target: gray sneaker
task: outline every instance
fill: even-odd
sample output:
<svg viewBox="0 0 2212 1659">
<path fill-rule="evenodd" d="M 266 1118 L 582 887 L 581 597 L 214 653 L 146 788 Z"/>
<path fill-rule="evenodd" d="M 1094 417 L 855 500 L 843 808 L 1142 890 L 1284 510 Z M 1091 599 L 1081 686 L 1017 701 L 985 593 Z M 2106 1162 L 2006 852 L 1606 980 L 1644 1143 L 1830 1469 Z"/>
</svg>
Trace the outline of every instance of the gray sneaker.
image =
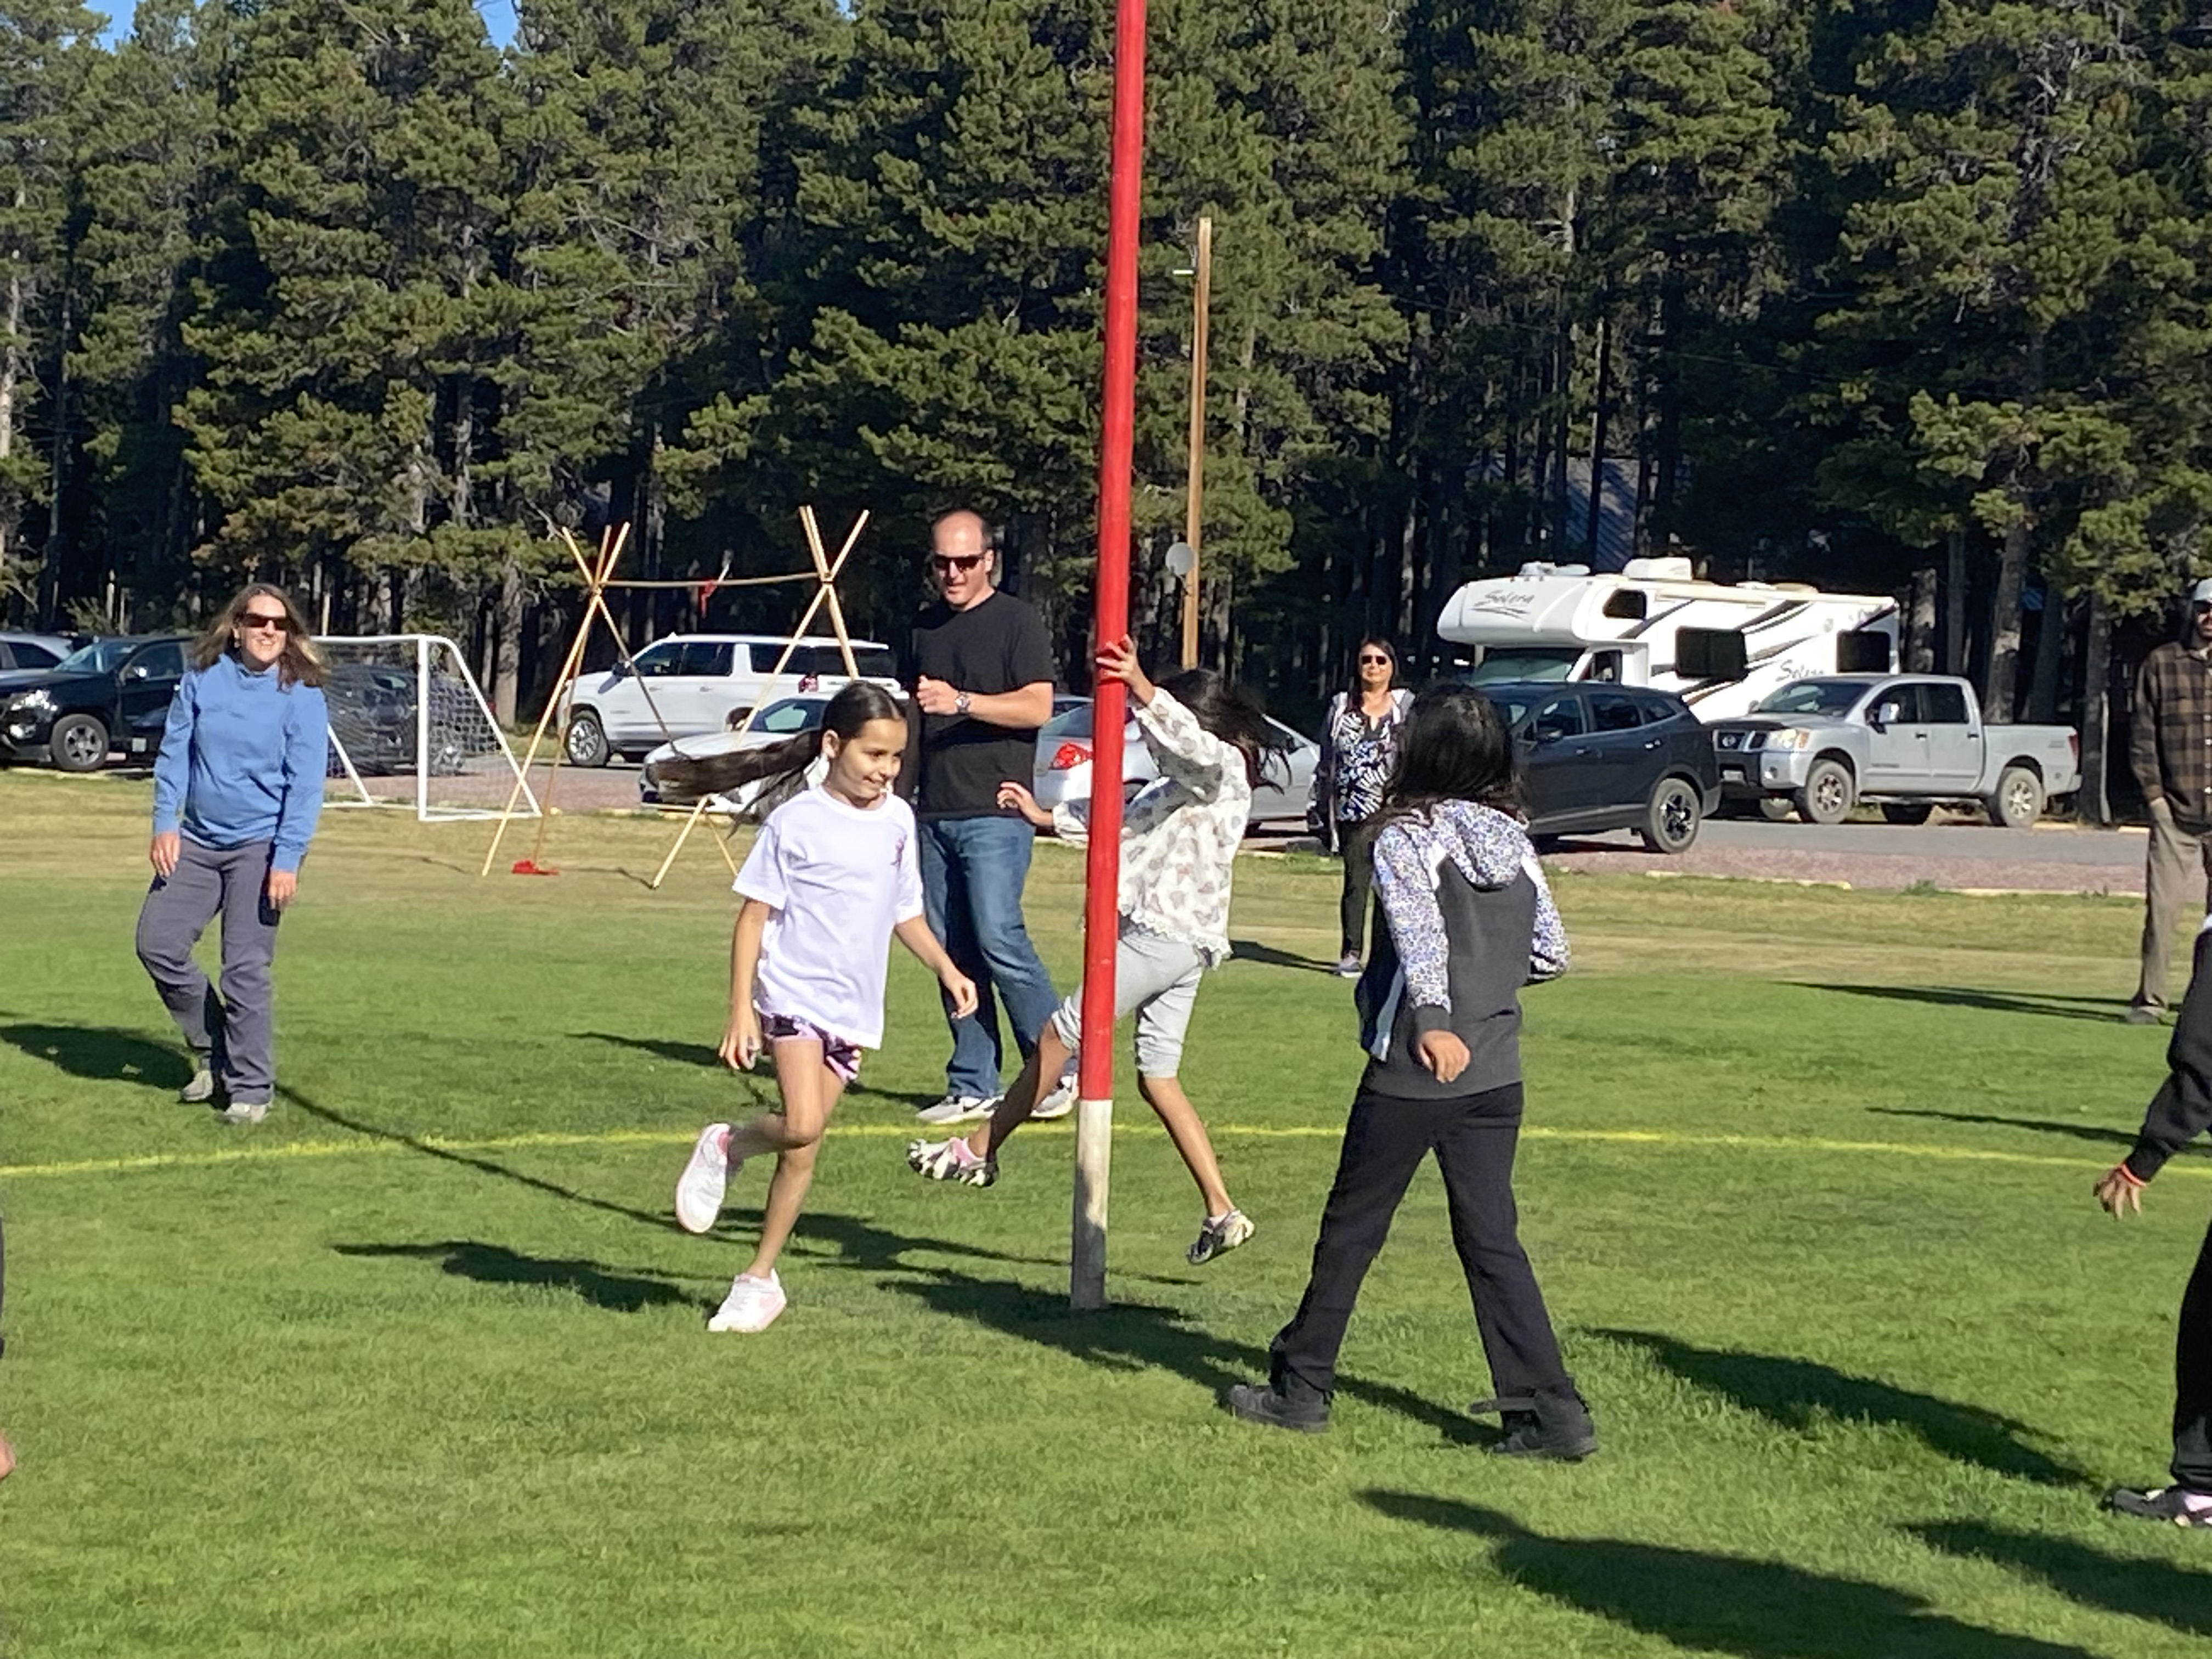
<svg viewBox="0 0 2212 1659">
<path fill-rule="evenodd" d="M 270 1103 L 266 1099 L 251 1100 L 232 1099 L 219 1115 L 222 1121 L 227 1123 L 241 1125 L 260 1123 L 265 1117 Z"/>
<path fill-rule="evenodd" d="M 985 1097 L 948 1094 L 934 1104 L 918 1112 L 917 1122 L 932 1127 L 951 1126 L 990 1117 L 1003 1096 Z"/>
<path fill-rule="evenodd" d="M 1362 975 L 1363 967 L 1360 957 L 1355 954 L 1348 953 L 1340 957 L 1334 971 L 1338 977 L 1351 979 L 1358 979 Z"/>
<path fill-rule="evenodd" d="M 1200 1265 L 1248 1242 L 1255 1231 L 1253 1222 L 1240 1210 L 1233 1207 L 1222 1217 L 1206 1218 L 1197 1239 L 1187 1252 L 1187 1259 L 1192 1266 Z"/>
<path fill-rule="evenodd" d="M 198 1064 L 191 1079 L 179 1091 L 179 1098 L 181 1103 L 190 1104 L 203 1104 L 211 1102 L 216 1093 L 216 1083 L 212 1069 L 208 1063 L 202 1061 Z"/>
<path fill-rule="evenodd" d="M 1076 1076 L 1071 1074 L 1063 1078 L 1057 1085 L 1038 1101 L 1031 1114 L 1034 1121 L 1053 1121 L 1066 1117 L 1077 1106 L 1078 1087 Z"/>
</svg>

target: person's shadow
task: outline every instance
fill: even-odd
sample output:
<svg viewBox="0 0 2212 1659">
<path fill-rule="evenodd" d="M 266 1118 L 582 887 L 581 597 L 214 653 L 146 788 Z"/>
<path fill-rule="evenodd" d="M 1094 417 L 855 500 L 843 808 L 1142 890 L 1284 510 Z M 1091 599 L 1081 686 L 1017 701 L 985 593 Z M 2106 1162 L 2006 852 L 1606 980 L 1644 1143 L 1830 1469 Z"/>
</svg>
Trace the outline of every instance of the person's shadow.
<svg viewBox="0 0 2212 1659">
<path fill-rule="evenodd" d="M 535 1257 L 501 1245 L 472 1240 L 451 1240 L 431 1243 L 403 1244 L 339 1243 L 330 1247 L 336 1254 L 356 1258 L 395 1258 L 436 1261 L 444 1273 L 488 1285 L 523 1285 L 568 1290 L 591 1305 L 611 1311 L 632 1314 L 649 1306 L 698 1304 L 702 1298 L 679 1287 L 672 1276 L 653 1268 L 614 1269 L 585 1259 Z"/>
<path fill-rule="evenodd" d="M 184 1049 L 175 1042 L 158 1042 L 136 1031 L 106 1026 L 64 1026 L 32 1023 L 0 1024 L 0 1040 L 30 1057 L 48 1062 L 71 1077 L 93 1081 L 124 1081 L 173 1089 L 189 1081 L 192 1069 Z"/>
<path fill-rule="evenodd" d="M 1296 954 L 1255 940 L 1236 939 L 1231 942 L 1232 958 L 1238 961 L 1248 961 L 1261 964 L 1321 973 L 1334 975 L 1337 971 L 1337 963 L 1320 961 Z"/>
<path fill-rule="evenodd" d="M 1980 1407 L 1965 1405 L 1802 1358 L 1698 1346 L 1657 1333 L 1600 1328 L 1592 1334 L 1641 1348 L 1665 1370 L 1784 1428 L 1804 1432 L 1820 1415 L 1903 1427 L 1915 1433 L 1932 1451 L 1998 1474 L 2057 1486 L 2086 1485 L 2089 1477 L 2028 1443 L 2036 1431 L 2029 1425 Z"/>
<path fill-rule="evenodd" d="M 1924 1598 L 1887 1586 L 1821 1574 L 1788 1565 L 1612 1538 L 1559 1539 L 1528 1530 L 1497 1510 L 1456 1499 L 1371 1489 L 1361 1499 L 1382 1515 L 1486 1540 L 1497 1568 L 1515 1584 L 1558 1602 L 1689 1650 L 1737 1656 L 1739 1659 L 2090 1659 L 2080 1648 L 1996 1632 L 1934 1612 Z"/>
<path fill-rule="evenodd" d="M 1986 1559 L 2042 1581 L 2075 1601 L 2118 1613 L 2159 1621 L 2185 1633 L 2212 1638 L 2212 1574 L 2193 1571 L 2170 1563 L 2116 1555 L 2071 1540 L 2042 1536 L 1988 1523 L 1948 1521 L 1914 1524 L 1905 1528 L 1930 1547 L 1950 1555 Z M 2121 1522 L 2121 1525 L 2148 1531 L 2138 1522 Z"/>
<path fill-rule="evenodd" d="M 2106 1024 L 2117 1024 L 2117 1011 L 2126 1006 L 2124 999 L 2039 993 L 2010 993 L 1978 988 L 1823 983 L 1804 981 L 1803 988 L 1890 1001 L 1912 1002 L 1939 1006 L 2042 1016 Z"/>
<path fill-rule="evenodd" d="M 571 1036 L 650 1054 L 665 1060 L 720 1071 L 726 1069 L 717 1049 L 712 1045 L 665 1038 L 629 1036 L 595 1030 L 570 1033 Z M 917 1109 L 933 1103 L 938 1097 L 926 1093 L 887 1091 L 873 1087 L 862 1080 L 850 1085 L 846 1092 L 854 1097 L 878 1099 Z M 765 1083 L 773 1083 L 773 1074 L 764 1060 L 755 1074 Z"/>
<path fill-rule="evenodd" d="M 1190 1322 L 1191 1316 L 1177 1308 L 1146 1304 L 1115 1303 L 1101 1310 L 1072 1311 L 1064 1295 L 1040 1291 L 1012 1281 L 979 1279 L 951 1269 L 909 1267 L 915 1277 L 887 1286 L 921 1301 L 936 1311 L 1066 1353 L 1088 1365 L 1123 1373 L 1160 1368 L 1181 1376 L 1218 1400 L 1231 1384 L 1265 1380 L 1269 1363 L 1266 1349 L 1224 1339 Z M 1336 1391 L 1425 1425 L 1455 1443 L 1486 1444 L 1497 1435 L 1453 1408 L 1401 1389 L 1339 1375 Z"/>
</svg>

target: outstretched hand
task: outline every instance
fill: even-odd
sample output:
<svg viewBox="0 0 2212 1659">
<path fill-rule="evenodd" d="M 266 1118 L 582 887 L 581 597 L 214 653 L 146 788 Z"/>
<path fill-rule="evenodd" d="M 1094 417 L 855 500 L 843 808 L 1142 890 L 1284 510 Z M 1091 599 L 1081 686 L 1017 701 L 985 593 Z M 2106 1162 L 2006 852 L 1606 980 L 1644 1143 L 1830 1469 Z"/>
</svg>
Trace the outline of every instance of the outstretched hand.
<svg viewBox="0 0 2212 1659">
<path fill-rule="evenodd" d="M 2093 1190 L 2098 1202 L 2106 1213 L 2118 1219 L 2130 1212 L 2141 1214 L 2141 1183 L 2135 1181 L 2118 1165 L 2099 1179 Z"/>
<path fill-rule="evenodd" d="M 1132 639 L 1126 635 L 1119 640 L 1101 644 L 1094 660 L 1099 678 L 1120 681 L 1127 686 L 1131 698 L 1139 707 L 1148 706 L 1156 688 L 1139 664 Z"/>
</svg>

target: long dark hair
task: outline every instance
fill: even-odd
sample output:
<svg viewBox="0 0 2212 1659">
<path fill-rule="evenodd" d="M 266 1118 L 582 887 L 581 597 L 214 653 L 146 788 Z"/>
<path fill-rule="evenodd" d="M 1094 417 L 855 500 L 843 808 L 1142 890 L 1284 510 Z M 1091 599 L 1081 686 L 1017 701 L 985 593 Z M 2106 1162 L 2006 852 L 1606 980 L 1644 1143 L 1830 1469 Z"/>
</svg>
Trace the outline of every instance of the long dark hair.
<svg viewBox="0 0 2212 1659">
<path fill-rule="evenodd" d="M 1288 745 L 1266 717 L 1261 702 L 1250 691 L 1211 670 L 1194 667 L 1160 683 L 1160 687 L 1190 712 L 1202 728 L 1237 750 L 1245 761 L 1249 785 L 1255 790 L 1261 786 L 1269 767 Z"/>
<path fill-rule="evenodd" d="M 1356 708 L 1364 691 L 1358 668 L 1358 657 L 1371 648 L 1378 650 L 1388 658 L 1391 670 L 1391 685 L 1395 689 L 1401 660 L 1394 643 L 1378 635 L 1368 635 L 1361 639 L 1352 655 L 1346 692 L 1347 704 Z"/>
<path fill-rule="evenodd" d="M 288 623 L 283 648 L 276 663 L 280 687 L 299 684 L 319 687 L 325 680 L 325 665 L 310 635 L 305 617 L 289 592 L 271 584 L 254 582 L 240 590 L 216 616 L 190 647 L 189 660 L 194 669 L 204 671 L 226 653 L 237 650 L 237 635 L 248 604 L 258 597 L 273 601 L 282 607 Z"/>
<path fill-rule="evenodd" d="M 1521 782 L 1516 750 L 1507 723 L 1497 707 L 1478 690 L 1460 684 L 1445 684 L 1423 690 L 1416 698 L 1401 734 L 1395 768 L 1383 795 L 1379 814 L 1385 823 L 1419 817 L 1446 800 L 1468 800 L 1514 815 L 1521 805 Z"/>
<path fill-rule="evenodd" d="M 823 733 L 833 732 L 843 742 L 850 742 L 872 720 L 907 721 L 906 706 L 887 688 L 871 681 L 854 680 L 842 687 L 829 700 L 820 727 L 773 744 L 730 754 L 694 758 L 679 753 L 649 768 L 649 781 L 660 788 L 696 799 L 718 794 L 727 795 L 758 780 L 769 781 L 743 815 L 757 821 L 805 787 L 805 773 L 822 752 Z"/>
</svg>

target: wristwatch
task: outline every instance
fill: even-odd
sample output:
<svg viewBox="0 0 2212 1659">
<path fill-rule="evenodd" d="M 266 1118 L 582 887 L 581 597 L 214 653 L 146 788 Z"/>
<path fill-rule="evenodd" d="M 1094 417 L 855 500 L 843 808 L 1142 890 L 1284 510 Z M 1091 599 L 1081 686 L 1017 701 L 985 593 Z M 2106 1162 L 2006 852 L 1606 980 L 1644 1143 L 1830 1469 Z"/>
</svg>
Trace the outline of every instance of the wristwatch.
<svg viewBox="0 0 2212 1659">
<path fill-rule="evenodd" d="M 971 706 L 971 698 L 969 693 L 963 691 L 957 695 L 954 702 L 954 711 L 956 714 L 964 716 L 969 713 Z"/>
</svg>

